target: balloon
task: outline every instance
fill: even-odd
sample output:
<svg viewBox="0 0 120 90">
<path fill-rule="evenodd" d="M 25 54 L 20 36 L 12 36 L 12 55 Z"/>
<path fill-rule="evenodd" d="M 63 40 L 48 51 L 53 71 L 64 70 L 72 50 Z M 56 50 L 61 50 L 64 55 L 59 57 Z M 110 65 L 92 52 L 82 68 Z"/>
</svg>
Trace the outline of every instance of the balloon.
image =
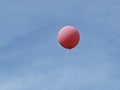
<svg viewBox="0 0 120 90">
<path fill-rule="evenodd" d="M 58 41 L 62 47 L 66 48 L 67 49 L 71 49 L 75 47 L 75 45 L 76 47 L 80 40 L 80 35 L 78 31 L 75 27 L 71 26 L 64 26 L 63 29 L 62 27 L 58 33 Z"/>
</svg>

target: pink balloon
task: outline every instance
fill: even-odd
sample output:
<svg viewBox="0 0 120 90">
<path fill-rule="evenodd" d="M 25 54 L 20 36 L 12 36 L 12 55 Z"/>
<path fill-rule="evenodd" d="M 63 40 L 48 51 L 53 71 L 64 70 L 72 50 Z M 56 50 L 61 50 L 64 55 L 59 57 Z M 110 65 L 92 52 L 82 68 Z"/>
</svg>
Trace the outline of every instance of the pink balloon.
<svg viewBox="0 0 120 90">
<path fill-rule="evenodd" d="M 78 31 L 75 27 L 71 26 L 63 26 L 65 27 L 61 28 L 58 34 L 58 42 L 59 42 L 61 46 L 67 49 L 71 49 L 75 47 L 75 45 L 76 47 L 80 40 L 80 35 Z"/>
</svg>

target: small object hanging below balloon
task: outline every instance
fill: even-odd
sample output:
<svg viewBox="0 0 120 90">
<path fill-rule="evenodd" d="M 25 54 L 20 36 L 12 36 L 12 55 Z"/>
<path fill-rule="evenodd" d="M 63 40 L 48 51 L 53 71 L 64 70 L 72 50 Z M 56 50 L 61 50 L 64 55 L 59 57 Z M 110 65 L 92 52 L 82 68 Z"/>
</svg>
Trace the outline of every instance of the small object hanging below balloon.
<svg viewBox="0 0 120 90">
<path fill-rule="evenodd" d="M 67 58 L 69 54 L 71 49 L 69 49 L 66 51 L 65 58 Z"/>
</svg>

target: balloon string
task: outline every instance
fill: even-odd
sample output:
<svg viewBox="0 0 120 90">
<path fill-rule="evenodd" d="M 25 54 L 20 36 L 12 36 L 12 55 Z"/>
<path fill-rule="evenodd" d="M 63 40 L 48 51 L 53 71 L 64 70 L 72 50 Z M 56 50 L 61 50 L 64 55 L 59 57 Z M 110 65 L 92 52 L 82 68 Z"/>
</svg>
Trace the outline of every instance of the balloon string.
<svg viewBox="0 0 120 90">
<path fill-rule="evenodd" d="M 67 58 L 70 51 L 70 49 L 68 49 L 65 55 L 65 58 Z"/>
</svg>

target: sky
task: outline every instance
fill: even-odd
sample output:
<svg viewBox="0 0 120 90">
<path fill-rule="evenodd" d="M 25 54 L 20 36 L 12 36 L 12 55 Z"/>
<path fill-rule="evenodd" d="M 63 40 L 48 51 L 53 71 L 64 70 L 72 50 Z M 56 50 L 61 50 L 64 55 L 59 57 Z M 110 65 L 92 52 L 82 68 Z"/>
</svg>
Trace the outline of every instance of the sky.
<svg viewBox="0 0 120 90">
<path fill-rule="evenodd" d="M 120 0 L 49 0 L 0 0 L 0 90 L 120 90 L 120 45 Z M 67 25 L 71 25 L 77 28 L 80 33 L 81 37 L 80 43 L 73 49 L 71 50 L 66 59 L 65 56 L 67 50 L 60 46 L 57 40 L 57 36 L 59 31 L 62 27 Z"/>
</svg>

